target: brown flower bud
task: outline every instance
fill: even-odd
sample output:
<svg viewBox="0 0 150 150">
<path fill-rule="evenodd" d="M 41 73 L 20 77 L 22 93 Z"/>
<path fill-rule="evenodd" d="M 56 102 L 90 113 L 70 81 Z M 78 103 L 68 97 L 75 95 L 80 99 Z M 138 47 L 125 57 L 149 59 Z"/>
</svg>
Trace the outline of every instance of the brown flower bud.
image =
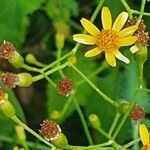
<svg viewBox="0 0 150 150">
<path fill-rule="evenodd" d="M 73 89 L 73 85 L 72 80 L 68 78 L 64 78 L 64 79 L 58 81 L 57 88 L 58 93 L 63 96 L 67 96 L 71 93 Z"/>
<path fill-rule="evenodd" d="M 145 115 L 144 108 L 140 106 L 134 106 L 131 111 L 129 115 L 130 118 L 136 121 L 137 120 L 144 118 Z"/>
<path fill-rule="evenodd" d="M 1 81 L 2 79 L 3 84 L 9 88 L 15 88 L 17 83 L 18 83 L 19 79 L 17 75 L 17 74 L 12 73 L 8 72 L 7 73 L 3 73 L 1 77 Z"/>
<path fill-rule="evenodd" d="M 4 41 L 4 42 L 0 47 L 0 57 L 3 58 L 8 59 L 12 59 L 14 55 L 16 49 L 15 48 L 11 42 Z"/>
<path fill-rule="evenodd" d="M 61 132 L 61 130 L 58 124 L 54 122 L 46 120 L 45 119 L 41 125 L 41 129 L 39 130 L 43 137 L 48 141 L 50 141 L 58 138 L 58 137 Z"/>
</svg>

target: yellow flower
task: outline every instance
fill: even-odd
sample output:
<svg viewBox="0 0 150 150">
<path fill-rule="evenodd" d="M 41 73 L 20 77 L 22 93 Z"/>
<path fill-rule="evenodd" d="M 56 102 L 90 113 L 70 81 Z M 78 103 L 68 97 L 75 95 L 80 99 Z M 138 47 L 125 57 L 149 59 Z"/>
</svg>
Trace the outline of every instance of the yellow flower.
<svg viewBox="0 0 150 150">
<path fill-rule="evenodd" d="M 142 150 L 150 150 L 150 139 L 148 130 L 144 124 L 140 124 L 139 128 L 140 138 L 142 142 L 143 145 Z"/>
<path fill-rule="evenodd" d="M 133 44 L 136 42 L 137 38 L 136 36 L 132 36 L 135 31 L 137 30 L 138 26 L 139 25 L 134 25 L 121 30 L 128 18 L 128 13 L 124 12 L 120 13 L 119 15 L 114 22 L 113 26 L 112 23 L 112 19 L 110 11 L 108 7 L 103 7 L 102 9 L 101 16 L 103 29 L 100 31 L 96 26 L 86 19 L 84 18 L 81 19 L 81 24 L 90 35 L 84 34 L 75 34 L 72 39 L 80 43 L 90 45 L 95 45 L 96 47 L 90 50 L 85 53 L 85 57 L 92 57 L 97 55 L 103 52 L 105 53 L 105 57 L 108 64 L 114 67 L 116 66 L 116 58 L 126 63 L 126 64 L 130 63 L 129 59 L 120 53 L 118 49 L 122 46 L 128 46 Z"/>
</svg>

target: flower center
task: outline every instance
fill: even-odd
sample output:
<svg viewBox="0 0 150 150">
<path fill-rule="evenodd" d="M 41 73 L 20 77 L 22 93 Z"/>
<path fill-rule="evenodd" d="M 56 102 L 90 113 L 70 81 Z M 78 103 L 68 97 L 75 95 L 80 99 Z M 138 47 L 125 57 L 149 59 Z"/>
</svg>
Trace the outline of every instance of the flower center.
<svg viewBox="0 0 150 150">
<path fill-rule="evenodd" d="M 97 40 L 96 44 L 99 48 L 101 50 L 106 52 L 110 52 L 114 50 L 114 49 L 118 49 L 118 40 L 119 38 L 115 31 L 109 30 L 102 30 L 97 36 Z"/>
<path fill-rule="evenodd" d="M 147 144 L 143 146 L 142 150 L 150 150 L 150 144 Z"/>
</svg>

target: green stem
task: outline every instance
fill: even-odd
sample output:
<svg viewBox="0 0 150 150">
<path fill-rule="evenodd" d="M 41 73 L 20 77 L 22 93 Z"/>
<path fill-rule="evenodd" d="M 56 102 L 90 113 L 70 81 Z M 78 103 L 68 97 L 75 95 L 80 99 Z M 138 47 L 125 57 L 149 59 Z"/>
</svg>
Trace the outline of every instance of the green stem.
<svg viewBox="0 0 150 150">
<path fill-rule="evenodd" d="M 63 56 L 58 60 L 57 60 L 50 64 L 46 66 L 41 70 L 44 71 L 45 71 L 57 64 L 58 62 L 63 60 L 72 55 L 74 53 L 72 51 Z"/>
<path fill-rule="evenodd" d="M 68 23 L 73 27 L 79 31 L 82 32 L 83 28 L 82 30 L 82 26 L 79 25 L 79 24 L 72 20 L 69 20 Z"/>
<path fill-rule="evenodd" d="M 15 115 L 10 118 L 16 123 L 20 125 L 26 130 L 38 139 L 44 143 L 48 146 L 52 148 L 54 148 L 56 147 L 47 141 L 34 131 L 21 121 L 17 118 L 17 115 L 16 117 Z"/>
<path fill-rule="evenodd" d="M 99 0 L 99 3 L 96 8 L 92 16 L 91 17 L 90 21 L 93 22 L 97 16 L 105 0 Z"/>
<path fill-rule="evenodd" d="M 20 67 L 23 68 L 29 71 L 36 72 L 40 72 L 41 73 L 42 72 L 41 69 L 38 69 L 34 67 L 29 66 L 25 64 L 24 64 Z"/>
<path fill-rule="evenodd" d="M 44 77 L 49 75 L 55 72 L 60 69 L 62 69 L 68 66 L 68 63 L 64 63 L 64 64 L 58 67 L 55 67 L 55 68 L 48 71 L 44 74 L 43 75 L 43 71 L 41 75 L 34 76 L 33 78 L 33 82 L 35 82 L 44 78 Z"/>
<path fill-rule="evenodd" d="M 136 10 L 132 10 L 132 13 L 136 14 L 140 14 L 142 13 Z M 144 12 L 143 15 L 146 16 L 150 16 L 150 13 Z"/>
<path fill-rule="evenodd" d="M 34 62 L 34 66 L 35 65 L 39 67 L 45 67 L 47 65 L 45 64 L 44 64 L 38 61 Z"/>
<path fill-rule="evenodd" d="M 142 88 L 143 91 L 150 92 L 150 89 Z"/>
<path fill-rule="evenodd" d="M 65 106 L 64 104 L 63 108 L 60 113 L 60 120 L 63 118 L 67 111 L 69 107 L 73 97 L 75 93 L 76 92 L 73 92 L 66 101 Z"/>
<path fill-rule="evenodd" d="M 88 129 L 84 116 L 77 101 L 75 98 L 73 98 L 74 104 L 78 113 L 82 124 L 86 135 L 87 139 L 89 143 L 89 144 L 93 145 L 93 142 Z"/>
<path fill-rule="evenodd" d="M 57 59 L 58 61 L 57 66 L 59 67 L 61 65 L 60 61 L 62 50 L 63 49 L 58 49 L 57 52 Z M 58 70 L 61 77 L 64 78 L 65 76 L 62 70 L 60 69 Z"/>
<path fill-rule="evenodd" d="M 129 114 L 135 103 L 138 96 L 139 96 L 140 92 L 141 89 L 139 87 L 135 92 L 132 99 L 131 100 L 129 107 L 126 113 L 122 119 L 115 132 L 113 136 L 113 140 L 116 138 L 124 124 Z"/>
<path fill-rule="evenodd" d="M 116 149 L 117 147 L 117 149 L 121 147 L 121 146 L 114 141 L 113 138 L 100 127 L 99 128 L 95 128 L 96 130 L 108 139 L 109 139 L 110 144 L 113 145 Z"/>
<path fill-rule="evenodd" d="M 102 71 L 108 67 L 107 63 L 104 61 L 104 63 L 99 67 L 97 68 L 99 69 L 97 69 L 91 73 L 88 77 L 89 78 L 91 78 Z M 84 82 L 85 82 L 85 79 L 83 79 L 77 83 L 77 87 L 78 86 Z"/>
<path fill-rule="evenodd" d="M 137 144 L 140 140 L 140 138 L 136 139 L 132 141 L 131 141 L 128 143 L 122 146 L 125 148 L 128 148 L 135 144 L 136 142 Z"/>
<path fill-rule="evenodd" d="M 117 113 L 110 128 L 108 135 L 109 135 L 110 137 L 113 132 L 116 126 L 119 119 L 121 115 L 118 111 Z"/>
<path fill-rule="evenodd" d="M 71 65 L 73 69 L 87 82 L 98 94 L 104 98 L 104 100 L 112 105 L 117 108 L 118 107 L 118 103 L 117 103 L 110 98 L 106 95 L 93 84 L 81 71 L 77 69 L 74 65 L 70 64 L 70 67 Z"/>
<path fill-rule="evenodd" d="M 49 150 L 49 147 L 48 147 L 44 145 L 39 144 L 30 142 L 28 141 L 24 142 L 29 146 L 27 147 L 34 148 L 36 144 L 36 148 L 40 150 Z M 0 141 L 1 141 L 14 144 L 21 145 L 21 143 L 15 139 L 12 139 L 12 138 L 0 135 Z"/>
<path fill-rule="evenodd" d="M 56 84 L 47 76 L 45 76 L 45 79 L 55 88 L 56 88 Z"/>
<path fill-rule="evenodd" d="M 138 133 L 139 121 L 135 121 L 137 122 L 133 121 L 131 122 L 132 126 L 133 133 L 133 137 L 134 141 L 136 138 L 137 140 L 139 136 Z M 133 149 L 139 149 L 139 145 L 136 141 L 136 143 L 134 143 Z"/>
<path fill-rule="evenodd" d="M 125 0 L 120 0 L 121 2 L 124 6 L 128 13 L 130 18 L 132 17 L 132 12 L 129 6 Z"/>
<path fill-rule="evenodd" d="M 147 0 L 142 0 L 141 8 L 139 18 L 138 17 L 139 22 L 140 22 L 143 16 L 145 7 L 146 1 Z"/>
</svg>

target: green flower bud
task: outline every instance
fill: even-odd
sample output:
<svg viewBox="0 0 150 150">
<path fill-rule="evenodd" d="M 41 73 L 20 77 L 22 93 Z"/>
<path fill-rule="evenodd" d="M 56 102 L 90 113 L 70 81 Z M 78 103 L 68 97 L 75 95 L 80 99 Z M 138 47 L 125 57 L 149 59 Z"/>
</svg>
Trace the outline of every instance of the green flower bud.
<svg viewBox="0 0 150 150">
<path fill-rule="evenodd" d="M 19 73 L 18 76 L 19 80 L 17 84 L 18 86 L 23 87 L 27 87 L 31 85 L 33 81 L 32 82 L 32 78 L 31 74 L 27 73 Z"/>
<path fill-rule="evenodd" d="M 25 59 L 28 63 L 33 64 L 35 64 L 36 60 L 37 61 L 34 55 L 32 54 L 27 54 Z"/>
<path fill-rule="evenodd" d="M 10 118 L 15 115 L 15 110 L 12 104 L 7 100 L 0 99 L 0 112 L 6 117 Z"/>
<path fill-rule="evenodd" d="M 124 115 L 127 111 L 129 107 L 129 103 L 127 102 L 123 102 L 119 104 L 118 110 L 120 113 L 124 113 Z"/>
<path fill-rule="evenodd" d="M 55 109 L 52 113 L 51 111 L 50 118 L 54 120 L 55 120 L 59 119 L 60 115 L 60 112 L 56 110 Z"/>
<path fill-rule="evenodd" d="M 91 124 L 94 128 L 99 128 L 101 124 L 99 119 L 96 114 L 90 114 L 89 116 L 89 120 Z"/>
<path fill-rule="evenodd" d="M 56 42 L 55 40 L 55 42 L 57 49 L 62 49 L 64 46 L 64 39 L 65 41 L 64 36 L 63 34 L 56 34 L 55 37 Z"/>
<path fill-rule="evenodd" d="M 13 67 L 18 68 L 19 68 L 23 65 L 24 61 L 23 57 L 16 51 L 14 51 L 14 54 L 12 58 L 7 61 L 9 61 L 12 66 L 13 64 Z"/>
<path fill-rule="evenodd" d="M 135 54 L 135 60 L 137 63 L 138 64 L 144 64 L 147 59 L 148 52 L 147 51 L 147 47 L 140 47 L 139 49 Z"/>
<path fill-rule="evenodd" d="M 68 141 L 66 137 L 63 133 L 60 133 L 57 138 L 51 141 L 51 143 L 53 143 L 56 147 L 60 149 L 64 149 L 67 148 L 68 144 Z"/>
<path fill-rule="evenodd" d="M 15 129 L 17 136 L 18 140 L 22 143 L 26 141 L 26 137 L 25 132 L 23 127 L 19 125 L 17 125 L 16 127 L 15 125 Z"/>
</svg>

